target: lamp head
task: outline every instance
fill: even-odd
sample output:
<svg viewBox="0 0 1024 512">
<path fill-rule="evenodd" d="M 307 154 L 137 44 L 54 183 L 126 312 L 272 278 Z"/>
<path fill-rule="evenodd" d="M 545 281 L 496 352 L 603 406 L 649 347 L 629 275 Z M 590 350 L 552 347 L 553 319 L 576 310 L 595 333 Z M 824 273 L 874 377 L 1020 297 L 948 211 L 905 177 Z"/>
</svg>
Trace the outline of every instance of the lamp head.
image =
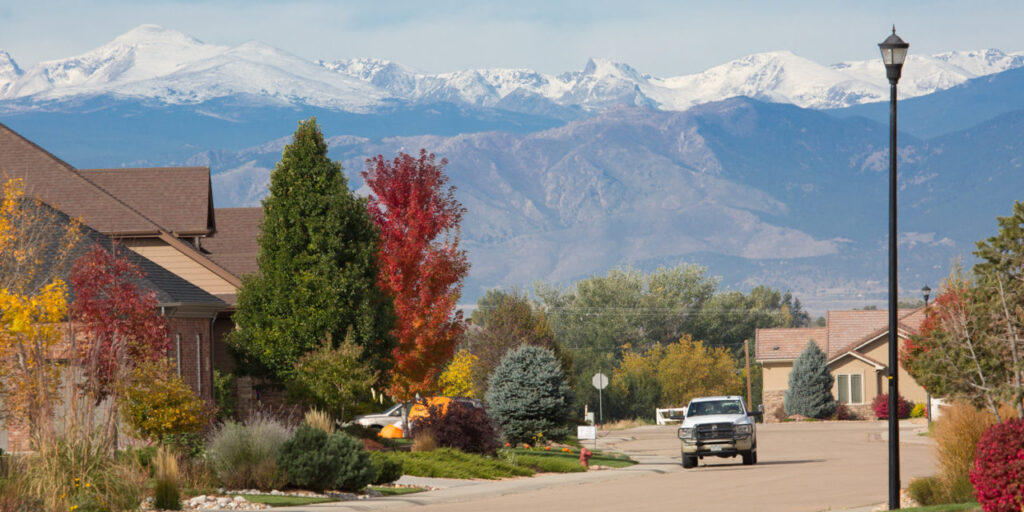
<svg viewBox="0 0 1024 512">
<path fill-rule="evenodd" d="M 925 302 L 927 302 L 930 296 L 931 291 L 932 291 L 928 285 L 925 285 L 921 290 L 922 294 L 924 298 Z"/>
<path fill-rule="evenodd" d="M 878 45 L 880 49 L 889 81 L 894 84 L 898 81 L 901 75 L 901 71 L 908 52 L 909 44 L 896 35 L 894 26 L 893 31 L 891 35 Z"/>
</svg>

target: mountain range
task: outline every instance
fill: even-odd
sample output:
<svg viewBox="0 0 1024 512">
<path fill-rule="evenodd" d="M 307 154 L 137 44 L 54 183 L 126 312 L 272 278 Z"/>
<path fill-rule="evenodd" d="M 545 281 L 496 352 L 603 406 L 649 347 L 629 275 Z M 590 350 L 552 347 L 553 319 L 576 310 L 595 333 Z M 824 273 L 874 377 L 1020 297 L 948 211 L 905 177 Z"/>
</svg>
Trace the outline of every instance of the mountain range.
<svg viewBox="0 0 1024 512">
<path fill-rule="evenodd" d="M 343 162 L 352 187 L 367 194 L 358 175 L 367 156 L 426 148 L 451 161 L 448 170 L 468 211 L 461 236 L 474 264 L 464 297 L 469 303 L 491 286 L 529 285 L 538 279 L 566 284 L 624 262 L 646 268 L 692 261 L 703 264 L 729 288 L 746 289 L 761 284 L 792 290 L 813 310 L 884 302 L 887 229 L 888 86 L 879 60 L 821 65 L 784 51 L 755 54 L 692 75 L 658 78 L 612 61 L 591 58 L 582 70 L 550 75 L 530 70 L 492 69 L 433 74 L 379 59 L 364 58 L 330 62 L 307 60 L 254 41 L 233 47 L 207 44 L 173 30 L 145 24 L 84 55 L 21 68 L 9 54 L 0 50 L 0 121 L 78 167 L 210 165 L 217 206 L 256 205 L 266 192 L 267 178 L 297 120 L 316 115 L 329 139 L 332 157 Z M 901 282 L 910 292 L 945 275 L 950 259 L 969 252 L 973 241 L 994 233 L 996 215 L 1007 215 L 1021 183 L 1024 55 L 991 49 L 909 56 L 901 83 Z"/>
</svg>

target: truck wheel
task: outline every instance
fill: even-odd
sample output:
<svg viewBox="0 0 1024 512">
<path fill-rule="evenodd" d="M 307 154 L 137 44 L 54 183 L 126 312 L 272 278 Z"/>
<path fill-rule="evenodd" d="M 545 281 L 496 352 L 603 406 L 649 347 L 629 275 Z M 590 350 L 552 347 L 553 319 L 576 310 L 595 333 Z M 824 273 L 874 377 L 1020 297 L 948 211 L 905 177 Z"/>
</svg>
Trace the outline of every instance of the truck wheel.
<svg viewBox="0 0 1024 512">
<path fill-rule="evenodd" d="M 693 468 L 697 466 L 697 456 L 689 456 L 684 453 L 682 456 L 682 467 L 686 469 Z"/>
<path fill-rule="evenodd" d="M 748 451 L 742 452 L 742 460 L 744 465 L 751 465 L 755 464 L 757 460 L 756 455 L 756 451 L 752 449 Z"/>
</svg>

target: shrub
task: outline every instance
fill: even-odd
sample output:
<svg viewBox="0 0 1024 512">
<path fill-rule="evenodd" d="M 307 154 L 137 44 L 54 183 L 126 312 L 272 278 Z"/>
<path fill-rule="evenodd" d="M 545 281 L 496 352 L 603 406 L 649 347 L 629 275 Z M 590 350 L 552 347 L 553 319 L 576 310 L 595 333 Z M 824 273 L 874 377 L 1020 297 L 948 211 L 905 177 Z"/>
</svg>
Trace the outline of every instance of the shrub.
<svg viewBox="0 0 1024 512">
<path fill-rule="evenodd" d="M 304 417 L 304 423 L 309 426 L 323 431 L 328 434 L 333 434 L 335 430 L 334 421 L 328 413 L 316 409 L 312 409 L 307 411 Z"/>
<path fill-rule="evenodd" d="M 293 438 L 282 446 L 277 463 L 293 485 L 320 492 L 326 489 L 349 491 L 358 491 L 376 478 L 376 469 L 359 441 L 346 434 L 339 432 L 329 435 L 325 432 L 303 424 L 297 430 Z"/>
<path fill-rule="evenodd" d="M 207 452 L 208 458 L 215 472 L 224 486 L 235 489 L 256 488 L 267 491 L 280 488 L 287 482 L 277 464 L 278 454 L 283 444 L 291 438 L 292 430 L 271 416 L 258 415 L 244 424 L 230 421 L 220 426 L 212 435 Z"/>
<path fill-rule="evenodd" d="M 142 363 L 134 370 L 124 385 L 120 399 L 120 411 L 123 418 L 136 436 L 152 440 L 161 440 L 167 435 L 199 432 L 208 425 L 212 417 L 212 409 L 178 376 L 172 373 L 166 361 L 161 361 Z"/>
<path fill-rule="evenodd" d="M 876 396 L 872 403 L 872 407 L 877 419 L 884 419 L 888 418 L 889 410 L 889 396 L 887 393 Z M 899 419 L 905 419 L 910 417 L 910 412 L 912 408 L 912 404 L 901 395 L 897 397 L 897 415 Z"/>
<path fill-rule="evenodd" d="M 154 504 L 155 508 L 163 510 L 181 510 L 182 506 L 179 492 L 180 474 L 177 459 L 171 451 L 165 447 L 161 447 L 157 452 L 155 462 L 155 477 Z"/>
<path fill-rule="evenodd" d="M 489 412 L 500 427 L 506 439 L 511 442 L 524 442 L 540 432 L 552 439 L 562 439 L 569 434 L 568 424 L 571 412 L 572 394 L 561 366 L 553 351 L 541 347 L 524 345 L 507 353 L 489 377 L 486 399 Z"/>
<path fill-rule="evenodd" d="M 833 419 L 842 421 L 851 420 L 857 420 L 858 418 L 857 414 L 852 411 L 846 404 L 842 403 L 837 403 L 835 411 L 833 415 Z"/>
<path fill-rule="evenodd" d="M 430 406 L 427 417 L 417 420 L 411 427 L 411 435 L 415 441 L 425 432 L 432 436 L 437 446 L 455 448 L 465 452 L 488 454 L 493 454 L 497 447 L 497 435 L 492 421 L 484 409 L 460 402 L 454 400 L 447 408 L 437 405 Z"/>
<path fill-rule="evenodd" d="M 43 505 L 35 510 L 69 510 L 74 505 L 76 511 L 101 510 L 136 510 L 146 490 L 147 473 L 134 461 L 112 457 L 104 444 L 88 437 L 76 438 L 59 437 L 38 444 L 36 451 L 24 458 L 20 477 L 22 481 L 22 491 L 30 499 L 37 500 Z"/>
<path fill-rule="evenodd" d="M 788 386 L 784 396 L 784 408 L 787 416 L 801 415 L 813 418 L 826 418 L 831 416 L 835 410 L 837 403 L 831 392 L 834 379 L 829 370 L 825 354 L 812 339 L 795 361 L 789 377 Z"/>
<path fill-rule="evenodd" d="M 235 391 L 235 376 L 231 373 L 223 373 L 215 369 L 213 373 L 213 384 L 214 400 L 217 407 L 216 420 L 223 421 L 232 419 L 237 405 L 237 397 Z"/>
<path fill-rule="evenodd" d="M 990 426 L 984 433 L 978 443 L 975 462 L 970 473 L 970 480 L 975 489 L 975 496 L 986 512 L 999 512 L 1010 511 L 1017 512 L 1024 509 L 1024 487 L 1021 482 L 1024 471 L 1024 419 L 1014 418 L 1003 423 Z"/>
<path fill-rule="evenodd" d="M 910 418 L 923 418 L 927 416 L 926 404 L 922 403 L 916 403 L 913 407 L 910 413 Z"/>
<path fill-rule="evenodd" d="M 944 484 L 939 477 L 931 476 L 912 480 L 908 486 L 907 491 L 911 498 L 921 506 L 925 506 L 936 505 L 945 503 L 946 490 Z"/>
<path fill-rule="evenodd" d="M 401 460 L 397 458 L 387 456 L 384 452 L 376 452 L 370 452 L 370 458 L 373 465 L 377 470 L 377 476 L 372 482 L 373 485 L 381 485 L 390 483 L 399 479 L 403 474 L 403 465 Z"/>
</svg>

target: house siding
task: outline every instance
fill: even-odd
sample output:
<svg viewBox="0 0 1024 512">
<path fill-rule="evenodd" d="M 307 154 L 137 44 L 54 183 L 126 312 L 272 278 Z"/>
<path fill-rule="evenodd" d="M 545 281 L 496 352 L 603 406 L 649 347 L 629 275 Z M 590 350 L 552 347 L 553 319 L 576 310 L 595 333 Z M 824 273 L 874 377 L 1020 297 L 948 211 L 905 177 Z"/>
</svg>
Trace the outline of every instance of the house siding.
<svg viewBox="0 0 1024 512">
<path fill-rule="evenodd" d="M 927 393 L 909 374 L 901 364 L 898 375 L 899 394 L 908 400 L 915 403 L 924 403 L 927 398 Z M 860 352 L 875 360 L 883 362 L 887 362 L 889 357 L 888 352 L 888 336 L 881 339 L 873 341 L 868 345 L 862 348 Z M 888 393 L 888 385 L 883 378 L 879 388 L 878 394 Z"/>
<path fill-rule="evenodd" d="M 207 292 L 214 295 L 223 294 L 234 294 L 239 291 L 234 285 L 162 240 L 149 238 L 136 238 L 134 239 L 122 239 L 121 243 L 135 252 L 163 267 Z"/>
<path fill-rule="evenodd" d="M 169 349 L 168 357 L 180 370 L 181 378 L 202 398 L 209 401 L 213 400 L 211 376 L 212 372 L 210 346 L 211 318 L 182 318 L 170 317 L 168 321 L 168 331 L 170 335 L 171 345 Z M 178 342 L 180 338 L 180 362 L 178 359 Z"/>
</svg>

